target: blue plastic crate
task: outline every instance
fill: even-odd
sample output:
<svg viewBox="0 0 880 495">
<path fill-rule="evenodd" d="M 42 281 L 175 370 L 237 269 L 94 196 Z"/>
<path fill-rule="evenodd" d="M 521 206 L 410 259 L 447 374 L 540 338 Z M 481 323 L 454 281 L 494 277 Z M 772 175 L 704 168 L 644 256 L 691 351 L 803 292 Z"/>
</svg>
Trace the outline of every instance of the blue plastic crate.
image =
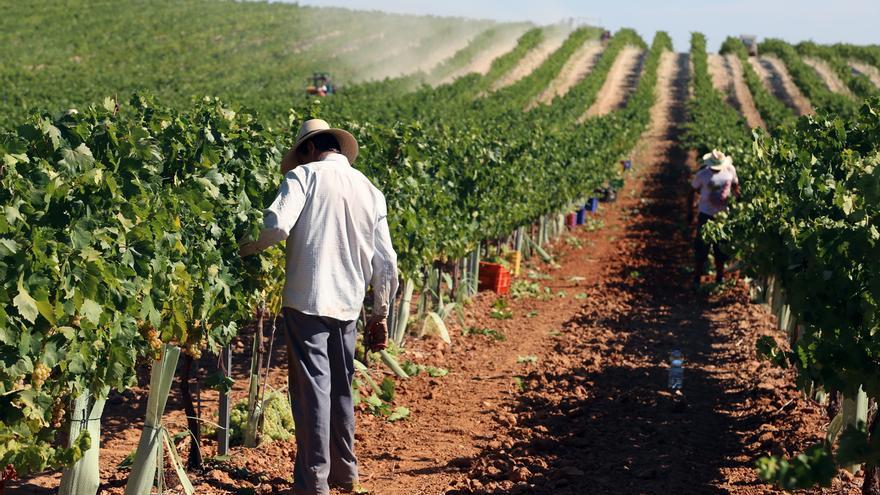
<svg viewBox="0 0 880 495">
<path fill-rule="evenodd" d="M 585 207 L 586 211 L 590 213 L 595 213 L 598 211 L 599 205 L 599 199 L 597 198 L 590 198 L 586 204 Z"/>
</svg>

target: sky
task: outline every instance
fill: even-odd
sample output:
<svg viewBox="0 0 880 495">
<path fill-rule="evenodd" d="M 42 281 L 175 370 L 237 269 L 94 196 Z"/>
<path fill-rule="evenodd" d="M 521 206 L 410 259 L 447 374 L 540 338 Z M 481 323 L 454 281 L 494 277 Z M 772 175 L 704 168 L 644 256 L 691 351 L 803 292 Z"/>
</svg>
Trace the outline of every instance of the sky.
<svg viewBox="0 0 880 495">
<path fill-rule="evenodd" d="M 597 23 L 613 31 L 623 27 L 635 28 L 649 43 L 654 32 L 665 29 L 672 37 L 677 51 L 688 51 L 691 31 L 699 31 L 706 34 L 710 50 L 716 50 L 727 36 L 744 34 L 780 38 L 793 42 L 811 40 L 821 43 L 847 42 L 858 44 L 880 44 L 880 0 L 667 0 L 615 0 L 593 1 L 559 0 L 447 0 L 437 1 L 415 0 L 298 0 L 301 5 L 336 6 L 357 9 L 372 9 L 398 13 L 439 15 L 491 19 L 502 21 L 530 21 L 540 24 L 549 24 L 568 17 L 583 18 L 591 24 Z"/>
</svg>

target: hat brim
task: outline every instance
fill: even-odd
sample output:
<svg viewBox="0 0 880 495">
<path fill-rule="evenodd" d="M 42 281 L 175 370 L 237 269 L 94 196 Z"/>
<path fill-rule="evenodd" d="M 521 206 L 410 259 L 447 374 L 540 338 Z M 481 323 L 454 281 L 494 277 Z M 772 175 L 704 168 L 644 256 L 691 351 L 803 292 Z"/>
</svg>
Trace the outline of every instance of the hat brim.
<svg viewBox="0 0 880 495">
<path fill-rule="evenodd" d="M 707 167 L 716 172 L 720 171 L 727 166 L 732 165 L 732 159 L 726 156 L 719 162 L 712 160 L 708 160 L 704 163 Z"/>
<path fill-rule="evenodd" d="M 354 163 L 358 156 L 359 151 L 359 147 L 358 143 L 353 135 L 345 130 L 334 128 L 322 129 L 311 132 L 301 137 L 284 155 L 281 165 L 283 169 L 292 168 L 302 164 L 296 154 L 297 148 L 309 139 L 321 134 L 329 134 L 334 136 L 340 144 L 340 151 L 348 160 L 350 164 Z"/>
</svg>

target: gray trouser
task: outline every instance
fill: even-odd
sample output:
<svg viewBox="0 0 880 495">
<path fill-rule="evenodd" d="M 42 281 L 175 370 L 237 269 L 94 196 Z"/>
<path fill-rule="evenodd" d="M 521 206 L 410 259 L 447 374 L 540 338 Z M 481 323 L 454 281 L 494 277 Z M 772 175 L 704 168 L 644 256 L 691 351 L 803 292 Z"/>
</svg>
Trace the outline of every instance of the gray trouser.
<svg viewBox="0 0 880 495">
<path fill-rule="evenodd" d="M 351 389 L 356 332 L 356 322 L 309 315 L 290 308 L 282 308 L 288 345 L 289 361 L 289 387 L 296 430 L 295 434 L 297 449 L 294 470 L 294 493 L 298 495 L 324 495 L 329 493 L 328 483 L 339 486 L 349 485 L 357 481 L 357 463 L 354 453 L 354 414 Z"/>
</svg>

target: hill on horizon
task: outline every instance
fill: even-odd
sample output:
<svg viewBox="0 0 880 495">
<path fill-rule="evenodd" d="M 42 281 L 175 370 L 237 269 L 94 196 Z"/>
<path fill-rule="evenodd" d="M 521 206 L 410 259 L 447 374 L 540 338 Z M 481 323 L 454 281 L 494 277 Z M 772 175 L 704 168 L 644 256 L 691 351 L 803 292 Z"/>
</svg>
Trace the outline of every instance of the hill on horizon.
<svg viewBox="0 0 880 495">
<path fill-rule="evenodd" d="M 66 0 L 54 2 L 8 4 L 0 8 L 0 76 L 6 94 L 0 102 L 0 125 L 18 121 L 33 109 L 55 110 L 92 104 L 114 94 L 124 98 L 134 91 L 148 91 L 171 105 L 182 105 L 201 95 L 219 96 L 276 117 L 286 112 L 285 99 L 302 96 L 312 71 L 329 71 L 339 85 L 422 72 L 429 74 L 473 42 L 478 45 L 456 58 L 463 65 L 468 57 L 495 47 L 512 47 L 516 37 L 527 29 L 528 23 L 508 24 L 485 20 L 394 14 L 338 8 L 309 7 L 286 3 L 192 0 L 151 2 Z M 460 67 L 443 67 L 445 75 L 454 74 Z"/>
</svg>

